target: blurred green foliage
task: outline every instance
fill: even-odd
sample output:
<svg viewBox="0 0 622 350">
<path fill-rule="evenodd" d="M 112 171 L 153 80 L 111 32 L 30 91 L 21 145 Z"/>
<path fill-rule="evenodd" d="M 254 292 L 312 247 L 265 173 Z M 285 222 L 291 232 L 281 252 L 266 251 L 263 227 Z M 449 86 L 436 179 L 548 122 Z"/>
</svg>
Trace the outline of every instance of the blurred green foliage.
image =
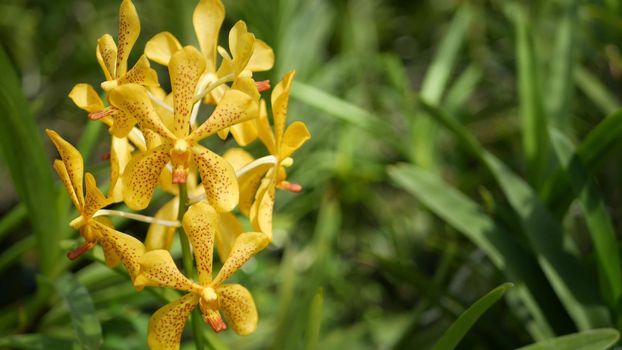
<svg viewBox="0 0 622 350">
<path fill-rule="evenodd" d="M 253 291 L 260 315 L 258 331 L 250 337 L 204 332 L 212 347 L 219 349 L 430 349 L 455 320 L 480 297 L 505 281 L 516 284 L 464 336 L 458 349 L 509 349 L 571 333 L 581 333 L 533 348 L 572 348 L 586 343 L 604 349 L 618 340 L 617 332 L 592 328 L 622 329 L 622 276 L 619 259 L 622 200 L 621 172 L 622 112 L 618 112 L 622 75 L 622 6 L 617 1 L 395 0 L 226 0 L 226 29 L 239 19 L 247 21 L 250 30 L 276 50 L 276 67 L 262 77 L 276 81 L 289 69 L 297 69 L 289 120 L 305 120 L 314 138 L 298 152 L 290 177 L 306 189 L 302 194 L 278 193 L 274 245 L 235 276 Z M 75 83 L 101 81 L 94 48 L 99 35 L 116 32 L 118 2 L 71 0 L 1 0 L 0 5 L 0 138 L 1 154 L 0 183 L 0 275 L 4 287 L 0 292 L 0 347 L 49 349 L 88 346 L 76 338 L 74 303 L 66 302 L 71 291 L 53 286 L 62 277 L 91 298 L 79 302 L 100 323 L 104 349 L 144 349 L 148 316 L 172 295 L 135 292 L 121 272 L 107 269 L 95 255 L 70 264 L 62 254 L 76 236 L 65 224 L 74 213 L 50 170 L 54 153 L 41 131 L 51 127 L 79 146 L 94 174 L 104 173 L 105 129 L 91 122 L 65 97 Z M 195 40 L 190 20 L 195 1 L 135 1 L 143 25 L 137 48 L 159 31 L 168 30 L 187 44 Z M 144 225 L 118 221 L 117 228 L 139 236 Z M 136 49 L 129 61 L 136 61 L 141 51 Z"/>
</svg>

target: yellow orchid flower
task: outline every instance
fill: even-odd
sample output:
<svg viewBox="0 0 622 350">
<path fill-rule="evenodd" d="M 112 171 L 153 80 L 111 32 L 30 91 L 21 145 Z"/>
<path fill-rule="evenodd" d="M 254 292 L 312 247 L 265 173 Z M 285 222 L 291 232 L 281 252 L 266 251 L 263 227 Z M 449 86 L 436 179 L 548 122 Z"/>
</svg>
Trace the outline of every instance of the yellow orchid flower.
<svg viewBox="0 0 622 350">
<path fill-rule="evenodd" d="M 123 262 L 133 280 L 139 269 L 138 259 L 144 251 L 143 244 L 133 237 L 115 230 L 111 226 L 110 220 L 102 216 L 95 216 L 99 210 L 111 204 L 112 200 L 105 197 L 98 189 L 94 177 L 89 173 L 84 174 L 83 160 L 78 150 L 54 131 L 47 128 L 46 132 L 56 147 L 62 159 L 54 161 L 54 168 L 62 181 L 71 200 L 81 215 L 70 223 L 71 227 L 79 231 L 81 236 L 85 239 L 85 243 L 69 253 L 68 257 L 73 260 L 93 247 L 99 241 L 104 251 L 107 264 L 112 267 L 119 263 L 119 261 Z M 85 184 L 83 188 L 83 178 Z"/>
<path fill-rule="evenodd" d="M 239 194 L 238 186 L 233 169 L 223 158 L 200 145 L 199 141 L 227 127 L 255 117 L 258 113 L 257 103 L 248 95 L 238 90 L 230 90 L 225 94 L 208 119 L 191 132 L 190 127 L 190 115 L 194 104 L 193 99 L 198 81 L 205 68 L 204 58 L 195 48 L 188 46 L 174 54 L 169 63 L 169 71 L 173 92 L 174 114 L 173 130 L 168 129 L 156 112 L 145 89 L 141 86 L 134 84 L 121 85 L 111 91 L 109 98 L 112 105 L 128 114 L 135 116 L 143 132 L 150 131 L 160 136 L 164 140 L 162 144 L 134 157 L 127 166 L 123 175 L 124 188 L 123 193 L 124 200 L 129 207 L 136 210 L 143 209 L 148 205 L 163 168 L 170 161 L 173 168 L 172 183 L 185 183 L 191 160 L 195 163 L 199 171 L 209 202 L 220 211 L 229 211 L 237 205 Z"/>
<path fill-rule="evenodd" d="M 116 86 L 129 83 L 133 83 L 156 89 L 159 85 L 156 72 L 152 69 L 146 56 L 141 57 L 131 70 L 127 71 L 127 61 L 131 50 L 137 39 L 140 32 L 140 22 L 135 8 L 131 0 L 125 0 L 120 4 L 119 15 L 118 48 L 110 34 L 106 34 L 99 38 L 96 50 L 96 56 L 106 80 L 100 84 L 106 93 Z M 105 123 L 110 125 L 112 135 L 119 138 L 128 136 L 136 122 L 133 117 L 113 108 L 106 107 L 93 88 L 88 84 L 81 83 L 74 86 L 69 96 L 77 106 L 89 112 L 89 118 L 95 120 L 106 118 Z M 134 139 L 141 137 L 133 134 Z"/>
<path fill-rule="evenodd" d="M 257 121 L 259 138 L 274 158 L 274 162 L 268 162 L 257 164 L 246 171 L 239 171 L 240 193 L 240 210 L 249 217 L 254 228 L 272 237 L 272 214 L 274 203 L 275 189 L 279 188 L 297 192 L 301 190 L 300 186 L 286 181 L 286 173 L 285 168 L 291 166 L 294 161 L 289 157 L 310 138 L 310 134 L 303 122 L 297 121 L 285 128 L 290 90 L 295 73 L 292 71 L 286 75 L 273 91 L 271 97 L 274 132 L 270 126 L 268 119 L 265 104 L 263 100 L 260 109 L 260 116 Z"/>
<path fill-rule="evenodd" d="M 151 349 L 178 349 L 181 335 L 190 312 L 198 305 L 206 321 L 217 333 L 228 328 L 222 316 L 238 335 L 248 335 L 255 330 L 258 318 L 256 307 L 249 291 L 239 284 L 222 284 L 227 279 L 252 257 L 268 245 L 270 240 L 265 234 L 258 232 L 247 232 L 238 236 L 228 257 L 216 277 L 212 279 L 212 269 L 214 241 L 217 229 L 218 212 L 203 200 L 190 207 L 183 218 L 183 226 L 193 248 L 198 274 L 198 283 L 191 280 L 182 274 L 175 264 L 169 252 L 165 250 L 155 250 L 145 253 L 140 260 L 140 271 L 133 283 L 138 290 L 146 286 L 167 287 L 185 291 L 189 293 L 159 309 L 150 319 L 148 330 L 148 343 Z"/>
<path fill-rule="evenodd" d="M 108 196 L 112 198 L 114 202 L 118 202 L 122 201 L 122 180 L 120 176 L 128 163 L 133 149 L 137 149 L 141 151 L 146 151 L 146 144 L 143 134 L 138 129 L 133 127 L 136 121 L 131 121 L 127 118 L 123 118 L 124 114 L 119 111 L 119 117 L 114 120 L 110 115 L 98 119 L 110 127 L 112 138 L 110 149 L 110 164 L 111 168 L 110 185 Z M 76 84 L 68 95 L 75 105 L 91 114 L 100 112 L 106 110 L 103 102 L 93 87 L 88 84 Z"/>
<path fill-rule="evenodd" d="M 271 69 L 274 64 L 274 55 L 272 49 L 264 42 L 256 38 L 253 34 L 248 32 L 244 22 L 240 21 L 232 28 L 229 34 L 229 44 L 231 55 L 223 48 L 218 46 L 218 35 L 224 19 L 224 8 L 221 0 L 201 0 L 196 6 L 193 16 L 193 22 L 201 53 L 205 56 L 206 68 L 199 82 L 198 97 L 205 96 L 207 103 L 218 103 L 228 88 L 224 83 L 233 80 L 233 89 L 240 89 L 239 85 L 247 85 L 248 81 L 238 82 L 238 79 L 243 77 L 250 80 L 255 90 L 263 91 L 270 88 L 269 82 L 265 81 L 255 83 L 251 78 L 253 72 L 265 71 Z M 145 48 L 145 53 L 149 59 L 167 66 L 173 54 L 183 47 L 170 32 L 161 32 L 148 41 Z M 254 121 L 247 121 L 219 131 L 219 136 L 224 139 L 230 130 L 237 143 L 244 146 L 256 139 L 257 133 Z M 216 69 L 216 56 L 217 50 L 223 58 L 221 65 Z"/>
<path fill-rule="evenodd" d="M 143 55 L 134 66 L 133 68 L 128 71 L 127 66 L 129 55 L 140 33 L 140 21 L 136 9 L 131 0 L 123 0 L 119 9 L 118 47 L 110 34 L 106 34 L 99 38 L 96 51 L 96 56 L 99 63 L 106 78 L 106 81 L 102 83 L 102 88 L 107 91 L 118 85 L 128 83 L 133 83 L 151 87 L 155 87 L 159 86 L 156 72 L 150 66 L 147 57 Z"/>
</svg>

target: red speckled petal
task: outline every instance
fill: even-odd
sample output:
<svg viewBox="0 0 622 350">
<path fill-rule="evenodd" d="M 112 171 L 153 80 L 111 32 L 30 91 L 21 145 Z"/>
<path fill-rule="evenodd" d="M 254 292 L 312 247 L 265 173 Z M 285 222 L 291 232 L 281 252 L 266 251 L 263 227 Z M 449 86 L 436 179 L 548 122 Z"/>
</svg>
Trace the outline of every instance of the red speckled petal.
<svg viewBox="0 0 622 350">
<path fill-rule="evenodd" d="M 205 69 L 205 59 L 198 50 L 191 46 L 187 46 L 176 52 L 171 58 L 169 64 L 169 73 L 173 92 L 174 112 L 174 132 L 177 137 L 186 137 L 189 133 L 189 121 L 191 112 L 193 107 L 197 84 L 201 76 Z"/>
<path fill-rule="evenodd" d="M 107 80 L 114 80 L 115 71 L 117 55 L 117 47 L 114 40 L 110 34 L 106 34 L 98 39 L 96 51 L 96 56 L 98 61 Z"/>
<path fill-rule="evenodd" d="M 220 130 L 224 129 L 236 124 L 258 117 L 258 103 L 247 94 L 238 90 L 231 89 L 227 91 L 209 118 L 198 128 L 191 134 L 190 138 L 196 142 L 215 133 Z"/>
<path fill-rule="evenodd" d="M 81 211 L 84 204 L 83 177 L 84 170 L 83 159 L 78 150 L 72 145 L 61 137 L 59 134 L 52 130 L 46 129 L 47 134 L 54 144 L 58 151 L 64 164 L 66 172 L 70 180 L 77 198 L 78 208 Z"/>
<path fill-rule="evenodd" d="M 186 291 L 191 291 L 198 287 L 194 282 L 187 278 L 180 272 L 168 251 L 160 249 L 150 251 L 143 254 L 139 261 L 140 265 L 140 270 L 134 282 L 134 286 L 139 290 L 146 286 L 166 287 Z"/>
<path fill-rule="evenodd" d="M 239 198 L 239 188 L 237 179 L 234 171 L 231 165 L 223 158 L 202 146 L 197 145 L 192 148 L 194 160 L 201 176 L 203 186 L 205 190 L 208 201 L 217 211 L 230 211 L 237 205 Z"/>
<path fill-rule="evenodd" d="M 190 207 L 183 217 L 183 227 L 191 243 L 199 276 L 199 284 L 205 286 L 211 281 L 213 254 L 214 243 L 218 222 L 218 214 L 206 201 L 201 201 Z"/>
<path fill-rule="evenodd" d="M 156 112 L 153 106 L 145 88 L 139 85 L 130 83 L 116 87 L 109 92 L 109 100 L 112 106 L 130 116 L 134 117 L 140 125 L 141 129 L 148 129 L 152 130 L 164 138 L 172 142 L 176 139 L 169 129 L 166 127 Z"/>
<path fill-rule="evenodd" d="M 85 179 L 85 191 L 86 189 L 85 204 L 82 213 L 83 217 L 90 217 L 98 210 L 112 203 L 112 199 L 110 199 L 103 195 L 101 191 L 97 187 L 96 181 L 92 174 L 86 172 Z"/>
<path fill-rule="evenodd" d="M 196 306 L 199 300 L 197 295 L 189 293 L 157 310 L 150 319 L 148 327 L 148 344 L 151 350 L 176 350 L 180 348 L 180 339 L 188 317 L 190 313 Z"/>
<path fill-rule="evenodd" d="M 127 165 L 123 174 L 122 179 L 124 184 L 123 193 L 124 202 L 132 209 L 139 210 L 147 208 L 159 179 L 160 174 L 170 158 L 169 152 L 170 146 L 166 145 L 162 145 L 147 152 L 136 155 L 133 158 Z"/>
<path fill-rule="evenodd" d="M 158 87 L 159 84 L 156 72 L 151 68 L 147 57 L 144 55 L 140 57 L 140 58 L 130 71 L 119 79 L 119 84 L 133 83 L 149 87 Z"/>
<path fill-rule="evenodd" d="M 126 74 L 127 68 L 127 62 L 130 52 L 138 37 L 140 32 L 140 21 L 136 9 L 131 0 L 123 0 L 120 6 L 119 13 L 119 21 L 118 44 L 116 68 L 116 73 L 115 78 L 119 78 Z"/>
<path fill-rule="evenodd" d="M 115 230 L 108 226 L 101 223 L 96 220 L 91 220 L 89 225 L 98 232 L 98 235 L 103 245 L 107 246 L 106 249 L 112 251 L 120 258 L 127 270 L 132 280 L 136 279 L 140 267 L 139 262 L 140 257 L 144 254 L 144 248 L 143 243 L 131 236 Z"/>
<path fill-rule="evenodd" d="M 259 232 L 246 232 L 238 236 L 234 244 L 230 254 L 216 277 L 211 284 L 214 286 L 218 286 L 235 272 L 256 254 L 267 246 L 271 241 L 266 234 Z"/>
<path fill-rule="evenodd" d="M 228 284 L 220 287 L 215 291 L 218 295 L 220 308 L 226 321 L 238 335 L 244 336 L 253 333 L 256 329 L 258 318 L 257 310 L 251 293 L 244 287 L 238 284 Z"/>
</svg>

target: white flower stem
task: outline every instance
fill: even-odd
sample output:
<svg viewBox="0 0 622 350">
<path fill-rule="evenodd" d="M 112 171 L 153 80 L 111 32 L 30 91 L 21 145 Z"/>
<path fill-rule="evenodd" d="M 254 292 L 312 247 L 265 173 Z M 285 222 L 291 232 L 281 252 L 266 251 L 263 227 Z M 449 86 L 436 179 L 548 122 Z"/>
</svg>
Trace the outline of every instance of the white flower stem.
<svg viewBox="0 0 622 350">
<path fill-rule="evenodd" d="M 181 225 L 178 221 L 174 221 L 158 219 L 153 217 L 139 214 L 124 212 L 124 211 L 105 209 L 99 209 L 92 217 L 103 216 L 117 216 L 148 223 L 157 224 L 170 227 L 180 227 Z"/>
</svg>

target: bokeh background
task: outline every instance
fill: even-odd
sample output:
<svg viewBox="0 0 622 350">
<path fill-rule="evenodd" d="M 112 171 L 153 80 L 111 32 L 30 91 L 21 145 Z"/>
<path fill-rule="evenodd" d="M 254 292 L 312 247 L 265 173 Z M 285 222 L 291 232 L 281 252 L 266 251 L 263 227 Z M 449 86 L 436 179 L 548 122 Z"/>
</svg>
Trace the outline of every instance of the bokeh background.
<svg viewBox="0 0 622 350">
<path fill-rule="evenodd" d="M 474 325 L 461 342 L 460 349 L 510 349 L 563 334 L 604 327 L 620 329 L 622 312 L 619 233 L 622 223 L 621 159 L 622 115 L 618 112 L 622 73 L 622 5 L 616 0 L 559 0 L 537 1 L 487 0 L 265 0 L 224 0 L 227 15 L 220 38 L 223 44 L 232 25 L 241 18 L 255 35 L 273 47 L 277 58 L 274 70 L 256 76 L 276 83 L 288 70 L 297 69 L 288 121 L 304 120 L 314 137 L 296 154 L 289 178 L 305 187 L 301 194 L 278 193 L 274 243 L 234 277 L 252 290 L 260 315 L 258 331 L 242 339 L 231 332 L 215 335 L 206 328 L 205 335 L 216 349 L 430 349 L 448 327 L 473 302 L 505 281 L 516 285 Z M 148 292 L 136 293 L 127 278 L 87 256 L 72 264 L 63 256 L 78 236 L 67 227 L 73 209 L 50 166 L 57 153 L 42 131 L 50 127 L 81 148 L 89 171 L 106 178 L 107 131 L 103 125 L 92 123 L 66 96 L 75 83 L 86 82 L 96 86 L 103 79 L 95 57 L 96 38 L 108 32 L 116 37 L 119 1 L 53 0 L 0 0 L 0 348 L 62 349 L 76 340 L 70 312 L 59 291 L 63 284 L 85 286 L 102 329 L 104 349 L 145 349 L 147 320 L 163 302 Z M 134 63 L 148 39 L 161 31 L 170 31 L 184 43 L 195 43 L 191 19 L 195 1 L 135 0 L 143 30 L 129 60 Z M 146 225 L 117 220 L 117 228 L 138 237 L 144 236 Z M 154 63 L 165 86 L 166 70 Z M 263 148 L 255 142 L 249 149 L 259 155 Z M 212 145 L 225 148 L 234 144 L 230 140 Z M 183 348 L 193 349 L 188 333 Z M 57 282 L 69 273 L 72 282 Z"/>
</svg>

